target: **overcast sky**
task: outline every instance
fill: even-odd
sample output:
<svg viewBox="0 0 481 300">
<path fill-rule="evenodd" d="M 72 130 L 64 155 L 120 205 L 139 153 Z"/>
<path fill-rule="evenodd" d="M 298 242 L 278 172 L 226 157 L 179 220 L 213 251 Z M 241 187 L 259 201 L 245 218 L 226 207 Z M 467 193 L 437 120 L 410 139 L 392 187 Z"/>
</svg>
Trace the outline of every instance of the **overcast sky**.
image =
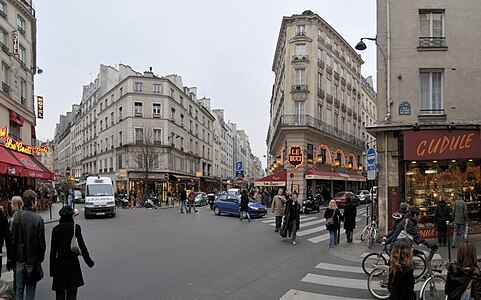
<svg viewBox="0 0 481 300">
<path fill-rule="evenodd" d="M 68 112 L 74 103 L 80 103 L 83 85 L 90 83 L 98 75 L 100 63 L 114 67 L 120 63 L 130 65 L 134 70 L 142 72 L 152 67 L 154 74 L 161 76 L 174 73 L 182 76 L 184 86 L 194 86 L 198 88 L 198 97 L 211 97 L 211 108 L 224 108 L 226 120 L 235 123 L 249 135 L 252 151 L 265 164 L 266 138 L 269 121 L 269 104 L 274 77 L 271 69 L 282 17 L 301 13 L 308 9 L 319 15 L 341 34 L 352 47 L 363 37 L 374 37 L 376 33 L 375 0 L 171 0 L 89 0 L 75 1 L 53 0 L 33 0 L 37 19 L 37 64 L 45 72 L 35 77 L 35 94 L 44 96 L 44 120 L 37 120 L 37 138 L 42 140 L 53 139 L 55 125 L 59 120 L 59 115 Z M 368 50 L 361 52 L 365 63 L 362 67 L 363 76 L 375 76 L 375 45 L 368 42 Z"/>
</svg>

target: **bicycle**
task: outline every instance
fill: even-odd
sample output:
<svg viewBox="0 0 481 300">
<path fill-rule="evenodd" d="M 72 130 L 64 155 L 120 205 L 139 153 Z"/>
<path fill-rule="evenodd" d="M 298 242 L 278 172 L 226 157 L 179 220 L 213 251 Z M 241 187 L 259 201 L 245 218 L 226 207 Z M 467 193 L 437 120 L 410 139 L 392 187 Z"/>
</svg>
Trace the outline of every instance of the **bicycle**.
<svg viewBox="0 0 481 300">
<path fill-rule="evenodd" d="M 388 251 L 387 246 L 385 243 L 383 250 L 379 252 L 374 252 L 369 254 L 365 256 L 362 262 L 362 268 L 364 272 L 368 275 L 370 275 L 374 269 L 378 266 L 383 265 L 388 265 L 388 261 L 386 257 L 389 258 L 390 253 Z M 414 275 L 415 279 L 422 277 L 426 271 L 426 261 L 422 252 L 415 250 L 415 254 L 413 255 L 414 271 Z"/>
<path fill-rule="evenodd" d="M 432 267 L 431 260 L 437 250 L 431 250 L 427 259 L 423 258 L 426 265 L 425 272 L 421 276 L 415 277 L 415 283 L 416 283 L 425 278 L 424 282 L 420 291 L 421 299 L 430 299 L 428 300 L 440 299 L 440 300 L 445 298 L 444 289 L 445 282 L 444 278 L 434 273 L 442 273 L 442 263 L 438 266 Z M 387 299 L 391 296 L 388 289 L 389 271 L 389 265 L 377 265 L 370 274 L 367 283 L 369 292 L 377 299 Z"/>
<path fill-rule="evenodd" d="M 367 244 L 368 248 L 371 248 L 372 244 L 373 245 L 377 238 L 378 233 L 378 229 L 377 224 L 374 219 L 373 219 L 370 224 L 366 225 L 363 230 L 361 234 L 361 241 L 367 240 Z"/>
</svg>

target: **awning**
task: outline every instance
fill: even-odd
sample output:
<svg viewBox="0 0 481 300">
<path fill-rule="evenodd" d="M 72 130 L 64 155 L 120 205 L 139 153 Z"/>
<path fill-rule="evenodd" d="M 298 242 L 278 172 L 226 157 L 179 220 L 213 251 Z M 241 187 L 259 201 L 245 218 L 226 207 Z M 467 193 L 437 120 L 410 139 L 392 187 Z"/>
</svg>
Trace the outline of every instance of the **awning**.
<svg viewBox="0 0 481 300">
<path fill-rule="evenodd" d="M 7 150 L 9 152 L 23 165 L 24 169 L 21 176 L 26 177 L 37 178 L 41 179 L 54 180 L 54 174 L 33 156 L 31 156 L 18 152 Z"/>
<path fill-rule="evenodd" d="M 31 125 L 31 136 L 32 138 L 36 138 L 36 133 L 35 126 Z"/>
<path fill-rule="evenodd" d="M 202 176 L 201 179 L 202 181 L 207 182 L 214 182 L 212 183 L 220 182 L 220 178 L 209 176 Z"/>
<path fill-rule="evenodd" d="M 23 126 L 24 121 L 24 117 L 12 110 L 10 110 L 9 113 L 9 120 L 14 122 L 20 125 L 21 126 Z"/>
<path fill-rule="evenodd" d="M 24 170 L 23 166 L 8 150 L 3 147 L 0 146 L 0 173 L 3 174 L 7 174 L 13 176 L 21 176 L 22 171 Z"/>
<path fill-rule="evenodd" d="M 172 175 L 177 179 L 181 181 L 198 181 L 199 179 L 200 178 L 196 177 L 184 175 L 170 174 Z"/>
<path fill-rule="evenodd" d="M 351 174 L 343 173 L 331 172 L 308 169 L 306 172 L 306 179 L 313 179 L 328 180 L 349 181 L 359 181 L 363 182 L 367 180 L 364 176 L 357 174 Z"/>
<path fill-rule="evenodd" d="M 286 184 L 287 172 L 286 170 L 282 170 L 262 178 L 256 180 L 254 185 L 257 186 L 285 186 Z"/>
</svg>

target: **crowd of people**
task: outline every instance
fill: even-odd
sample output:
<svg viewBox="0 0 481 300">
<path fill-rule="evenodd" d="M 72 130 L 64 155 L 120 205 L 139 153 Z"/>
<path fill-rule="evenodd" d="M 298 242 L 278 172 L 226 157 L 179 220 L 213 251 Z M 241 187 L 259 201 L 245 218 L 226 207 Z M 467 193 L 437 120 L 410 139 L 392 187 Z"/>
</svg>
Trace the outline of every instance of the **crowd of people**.
<svg viewBox="0 0 481 300">
<path fill-rule="evenodd" d="M 41 216 L 36 213 L 35 207 L 38 197 L 37 193 L 32 190 L 26 190 L 22 196 L 14 196 L 11 200 L 13 213 L 9 221 L 3 209 L 0 212 L 0 246 L 5 245 L 7 250 L 7 270 L 13 270 L 14 280 L 12 284 L 0 284 L 1 297 L 8 299 L 35 299 L 37 282 L 43 279 L 44 275 L 42 264 L 45 258 L 46 246 L 44 221 Z M 78 242 L 84 262 L 90 267 L 94 267 L 94 263 L 90 256 L 82 235 L 80 225 L 73 223 L 74 209 L 67 204 L 59 212 L 60 217 L 59 224 L 53 228 L 51 238 L 49 273 L 52 278 L 52 290 L 56 292 L 56 299 L 76 299 L 78 287 L 84 285 L 78 257 L 71 249 L 71 242 L 75 238 Z"/>
</svg>

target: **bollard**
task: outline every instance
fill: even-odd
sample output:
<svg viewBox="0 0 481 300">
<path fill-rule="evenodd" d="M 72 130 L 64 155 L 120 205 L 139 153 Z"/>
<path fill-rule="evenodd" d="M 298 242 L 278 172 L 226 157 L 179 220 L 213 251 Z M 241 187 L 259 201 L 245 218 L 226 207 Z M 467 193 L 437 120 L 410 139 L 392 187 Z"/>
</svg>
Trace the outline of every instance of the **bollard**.
<svg viewBox="0 0 481 300">
<path fill-rule="evenodd" d="M 369 225 L 369 206 L 366 206 L 366 217 L 367 215 L 366 221 L 366 225 Z"/>
<path fill-rule="evenodd" d="M 52 203 L 53 202 L 49 201 L 49 212 L 50 220 L 52 220 L 52 211 L 51 206 L 52 208 Z"/>
<path fill-rule="evenodd" d="M 448 245 L 447 243 L 448 251 L 448 261 L 451 262 L 451 240 L 450 227 L 451 223 L 448 221 L 446 221 L 447 227 L 448 227 L 447 229 L 448 235 L 447 233 Z M 453 234 L 455 234 L 454 231 Z"/>
</svg>

